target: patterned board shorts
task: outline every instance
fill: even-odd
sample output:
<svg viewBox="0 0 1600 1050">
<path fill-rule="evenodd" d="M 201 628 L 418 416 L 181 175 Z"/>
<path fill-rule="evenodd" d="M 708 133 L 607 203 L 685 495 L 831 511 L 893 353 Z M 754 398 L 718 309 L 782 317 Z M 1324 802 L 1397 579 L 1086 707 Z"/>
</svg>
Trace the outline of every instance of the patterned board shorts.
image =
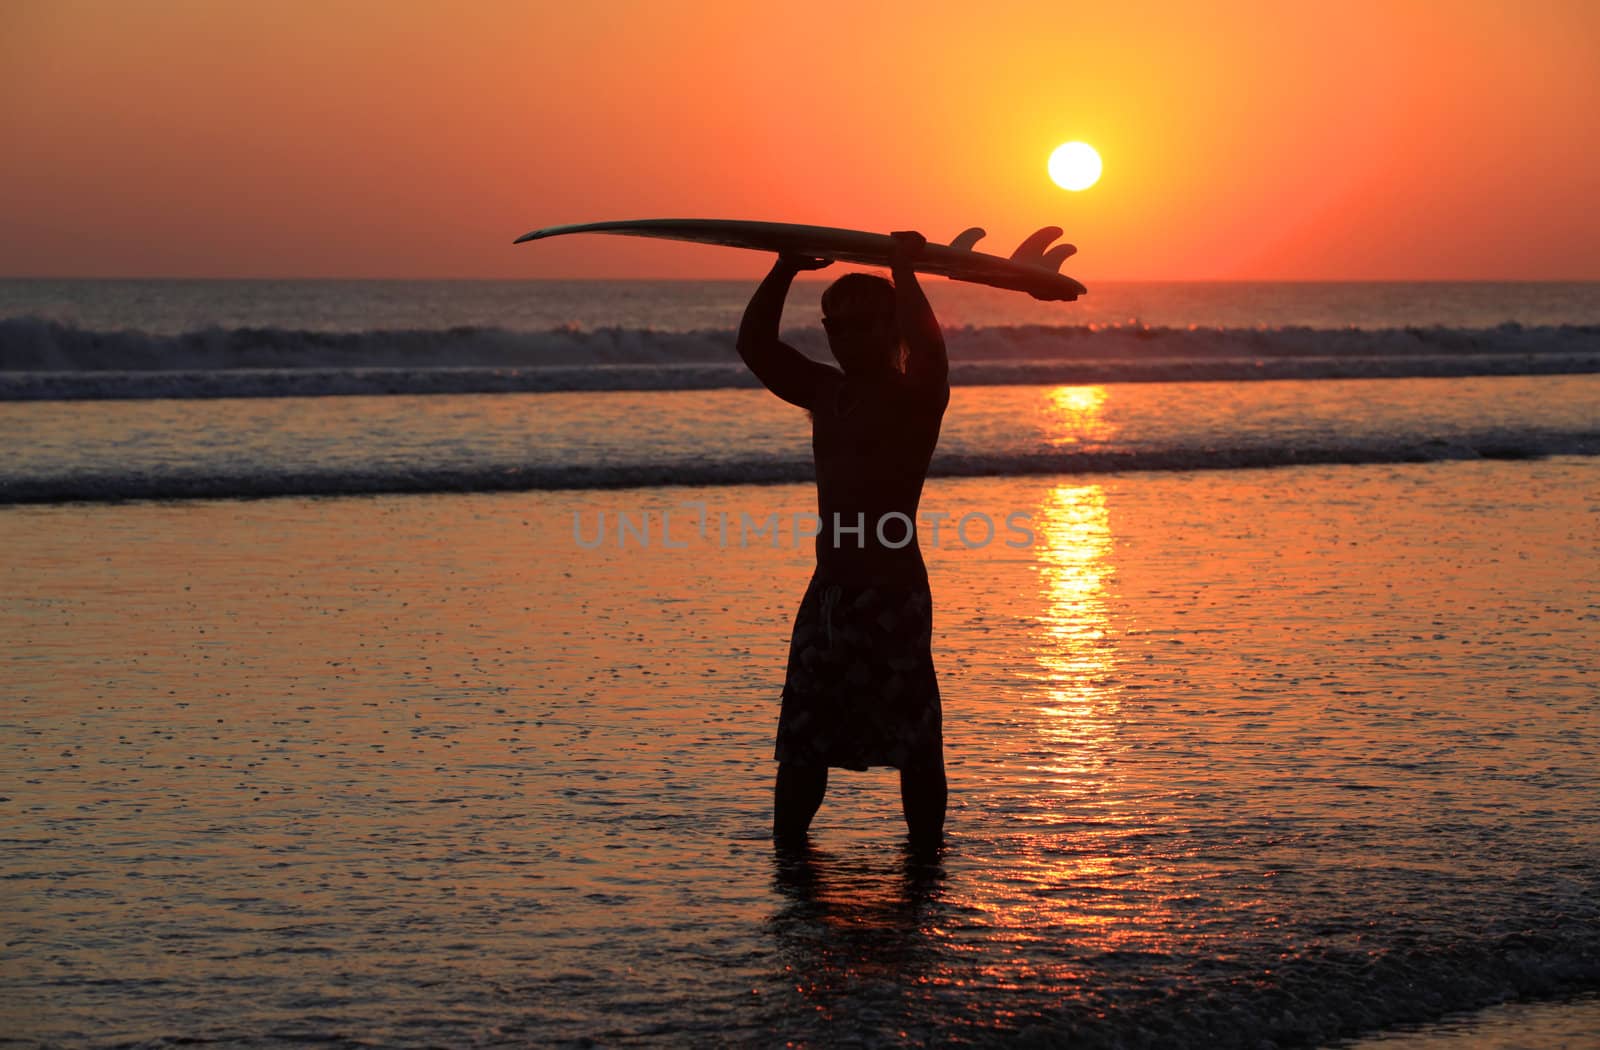
<svg viewBox="0 0 1600 1050">
<path fill-rule="evenodd" d="M 871 766 L 914 767 L 942 762 L 941 702 L 931 652 L 932 605 L 927 585 L 870 583 L 831 580 L 814 574 L 795 618 L 774 756 L 780 762 L 864 770 Z"/>
</svg>

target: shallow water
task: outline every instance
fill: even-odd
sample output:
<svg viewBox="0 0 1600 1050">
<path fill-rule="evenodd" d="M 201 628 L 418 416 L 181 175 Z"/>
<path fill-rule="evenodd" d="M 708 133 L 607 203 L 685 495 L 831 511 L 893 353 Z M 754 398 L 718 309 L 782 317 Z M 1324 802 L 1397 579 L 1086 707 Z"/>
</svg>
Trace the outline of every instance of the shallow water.
<svg viewBox="0 0 1600 1050">
<path fill-rule="evenodd" d="M 7 508 L 3 513 L 5 674 L 4 1029 L 25 1041 L 104 1045 L 201 1038 L 259 1045 L 757 1044 L 1216 1045 L 1309 1044 L 1515 997 L 1600 988 L 1600 557 L 1600 475 L 1594 458 L 1492 462 L 930 482 L 924 510 L 1029 515 L 1035 546 L 941 544 L 929 552 L 953 796 L 947 852 L 929 864 L 905 856 L 892 773 L 836 774 L 806 857 L 775 857 L 767 838 L 771 738 L 789 622 L 809 569 L 807 549 L 679 534 L 686 547 L 575 543 L 573 514 L 662 512 L 699 498 L 715 513 L 803 513 L 813 495 L 797 486 Z"/>
<path fill-rule="evenodd" d="M 254 495 L 572 487 L 802 480 L 810 477 L 809 424 L 804 412 L 757 390 L 364 397 L 0 403 L 0 442 L 14 451 L 0 470 L 0 501 L 201 495 Z M 1455 378 L 972 387 L 954 390 L 933 464 L 934 473 L 1044 473 L 1312 462 L 1392 462 L 1479 454 L 1530 457 L 1557 452 L 1600 451 L 1600 374 Z"/>
</svg>

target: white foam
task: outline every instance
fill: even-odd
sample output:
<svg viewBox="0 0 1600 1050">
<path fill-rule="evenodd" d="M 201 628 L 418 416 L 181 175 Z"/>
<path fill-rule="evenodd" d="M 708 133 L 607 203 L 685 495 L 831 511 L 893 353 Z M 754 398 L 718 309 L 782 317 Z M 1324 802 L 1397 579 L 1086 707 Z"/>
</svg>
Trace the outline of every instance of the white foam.
<svg viewBox="0 0 1600 1050">
<path fill-rule="evenodd" d="M 0 321 L 0 399 L 258 397 L 406 393 L 474 393 L 567 390 L 715 389 L 752 386 L 755 382 L 737 360 L 732 330 L 673 332 L 620 328 L 518 332 L 489 328 L 338 333 L 268 328 L 211 329 L 174 336 L 84 330 L 49 321 L 25 318 Z M 1510 324 L 1488 329 L 1151 328 L 1140 325 L 958 327 L 947 331 L 953 382 L 959 385 L 1578 373 L 1600 371 L 1600 326 L 1525 326 Z M 802 329 L 785 334 L 790 342 L 820 360 L 828 355 L 821 331 Z"/>
</svg>

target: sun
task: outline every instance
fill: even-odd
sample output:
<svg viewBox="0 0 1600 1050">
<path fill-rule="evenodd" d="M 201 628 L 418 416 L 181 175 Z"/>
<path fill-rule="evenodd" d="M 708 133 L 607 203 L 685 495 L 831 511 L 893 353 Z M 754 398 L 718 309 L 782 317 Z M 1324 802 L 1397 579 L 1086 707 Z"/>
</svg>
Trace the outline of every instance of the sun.
<svg viewBox="0 0 1600 1050">
<path fill-rule="evenodd" d="M 1073 141 L 1059 146 L 1050 156 L 1047 167 L 1051 179 L 1061 188 L 1072 191 L 1082 191 L 1092 186 L 1099 180 L 1102 170 L 1101 158 L 1089 144 Z"/>
</svg>

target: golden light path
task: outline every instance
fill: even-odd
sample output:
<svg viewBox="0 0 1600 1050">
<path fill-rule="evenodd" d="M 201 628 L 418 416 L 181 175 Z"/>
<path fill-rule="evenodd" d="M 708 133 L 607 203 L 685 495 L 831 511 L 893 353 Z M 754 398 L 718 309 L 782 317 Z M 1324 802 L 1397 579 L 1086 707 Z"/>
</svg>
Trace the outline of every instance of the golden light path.
<svg viewBox="0 0 1600 1050">
<path fill-rule="evenodd" d="M 1152 861 L 1128 850 L 1128 838 L 1139 833 L 1145 815 L 1129 803 L 1118 760 L 1125 748 L 1113 603 L 1116 570 L 1114 538 L 1106 488 L 1065 478 L 1044 493 L 1036 514 L 1040 623 L 1031 655 L 1040 670 L 1042 699 L 1036 710 L 1037 756 L 1026 771 L 1036 793 L 1029 810 L 1033 826 L 1029 877 L 1040 893 L 1030 907 L 1002 909 L 996 917 L 1023 937 L 1042 920 L 1058 930 L 1071 930 L 1081 948 L 1159 950 L 1168 946 L 1160 918 L 1166 909 Z M 1109 393 L 1103 386 L 1058 387 L 1048 393 L 1051 417 L 1045 428 L 1054 446 L 1071 446 L 1103 440 L 1113 427 L 1103 416 Z M 1070 965 L 1056 974 L 1038 976 L 1068 990 L 1076 979 Z"/>
<path fill-rule="evenodd" d="M 1039 510 L 1039 570 L 1044 628 L 1033 656 L 1045 673 L 1050 704 L 1042 709 L 1044 730 L 1063 762 L 1045 771 L 1068 779 L 1059 784 L 1089 789 L 1101 768 L 1116 712 L 1117 696 L 1112 683 L 1116 658 L 1106 604 L 1107 583 L 1112 573 L 1112 537 L 1104 488 L 1099 485 L 1062 483 L 1049 490 Z M 1114 430 L 1102 413 L 1108 394 L 1104 386 L 1060 386 L 1047 392 L 1051 421 L 1045 426 L 1050 444 L 1063 448 L 1103 442 Z"/>
<path fill-rule="evenodd" d="M 1052 417 L 1047 427 L 1049 443 L 1057 447 L 1090 445 L 1102 443 L 1114 435 L 1116 427 L 1105 419 L 1101 410 L 1108 396 L 1104 386 L 1062 386 L 1051 389 L 1047 394 L 1048 410 Z"/>
<path fill-rule="evenodd" d="M 1098 485 L 1061 484 L 1052 489 L 1042 509 L 1040 571 L 1045 624 L 1034 657 L 1045 673 L 1050 704 L 1043 708 L 1043 729 L 1059 753 L 1060 762 L 1046 769 L 1061 787 L 1092 790 L 1102 766 L 1116 714 L 1117 695 L 1112 685 L 1116 655 L 1107 641 L 1110 630 L 1106 607 L 1107 579 L 1112 571 L 1110 559 L 1111 537 L 1104 490 Z"/>
</svg>

